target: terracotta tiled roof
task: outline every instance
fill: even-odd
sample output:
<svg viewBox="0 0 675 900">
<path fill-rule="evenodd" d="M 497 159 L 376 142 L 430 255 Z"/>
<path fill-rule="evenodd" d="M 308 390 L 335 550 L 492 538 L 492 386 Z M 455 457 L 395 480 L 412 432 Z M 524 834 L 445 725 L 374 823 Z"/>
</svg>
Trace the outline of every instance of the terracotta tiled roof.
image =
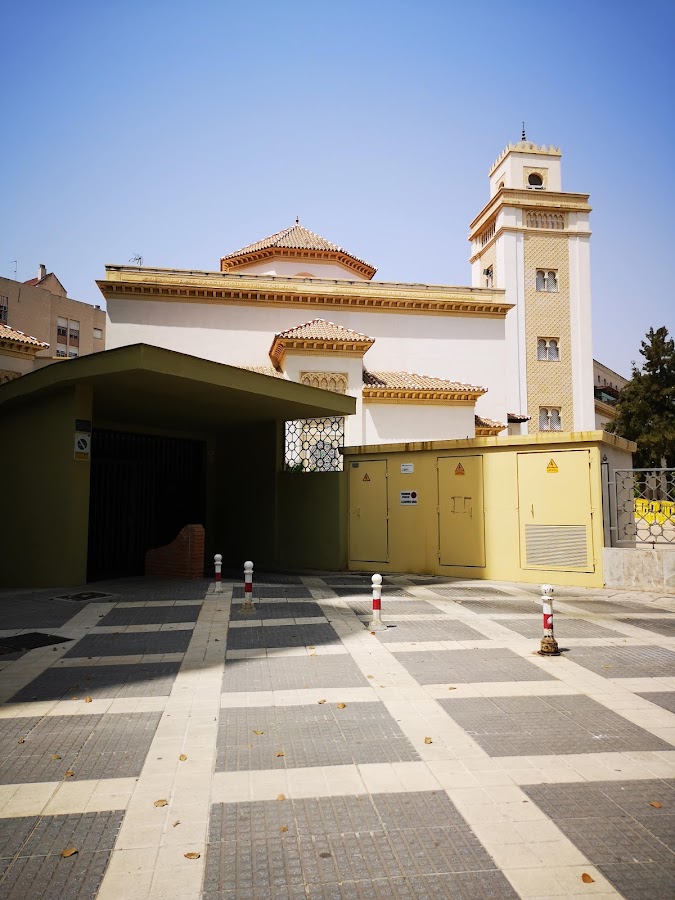
<svg viewBox="0 0 675 900">
<path fill-rule="evenodd" d="M 521 423 L 525 422 L 530 421 L 531 417 L 525 414 L 508 413 L 507 418 L 509 423 Z"/>
<path fill-rule="evenodd" d="M 454 391 L 478 393 L 485 393 L 487 388 L 402 371 L 372 372 L 364 369 L 363 383 L 364 387 L 385 389 L 423 391 Z"/>
<path fill-rule="evenodd" d="M 244 366 L 240 367 L 259 374 L 263 374 L 269 376 L 277 378 L 284 378 L 284 374 L 271 367 L 259 366 Z"/>
<path fill-rule="evenodd" d="M 318 318 L 275 335 L 275 338 L 285 338 L 295 340 L 345 341 L 374 344 L 374 339 L 366 335 L 359 333 L 323 319 Z"/>
<path fill-rule="evenodd" d="M 42 279 L 36 278 L 32 278 L 22 282 L 26 285 L 30 286 L 34 286 L 38 285 L 41 280 Z"/>
<path fill-rule="evenodd" d="M 475 425 L 476 429 L 496 429 L 503 430 L 507 427 L 502 423 L 481 416 L 475 415 Z"/>
<path fill-rule="evenodd" d="M 7 340 L 19 343 L 42 348 L 48 348 L 49 344 L 41 341 L 34 337 L 12 328 L 7 325 L 0 323 L 0 340 Z"/>
<path fill-rule="evenodd" d="M 322 251 L 345 254 L 372 268 L 369 263 L 355 256 L 344 249 L 298 224 L 294 224 L 288 228 L 242 248 L 224 256 L 223 260 L 231 259 L 264 250 L 277 248 L 282 249 L 290 249 Z"/>
</svg>

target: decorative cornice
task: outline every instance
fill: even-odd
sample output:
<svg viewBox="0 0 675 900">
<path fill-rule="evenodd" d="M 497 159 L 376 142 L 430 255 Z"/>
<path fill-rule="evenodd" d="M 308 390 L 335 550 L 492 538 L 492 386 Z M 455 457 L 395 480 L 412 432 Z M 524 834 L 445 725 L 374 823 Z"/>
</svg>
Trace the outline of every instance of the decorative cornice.
<svg viewBox="0 0 675 900">
<path fill-rule="evenodd" d="M 277 258 L 299 260 L 318 260 L 326 262 L 334 262 L 342 266 L 349 271 L 356 272 L 369 280 L 373 278 L 377 269 L 347 254 L 335 251 L 313 250 L 298 248 L 280 248 L 276 247 L 258 250 L 234 257 L 221 257 L 220 266 L 221 272 L 229 272 L 260 262 Z"/>
<path fill-rule="evenodd" d="M 447 405 L 473 406 L 477 399 L 486 391 L 457 391 L 401 389 L 364 387 L 362 391 L 362 398 L 364 403 L 411 403 L 415 404 L 424 403 Z"/>
<path fill-rule="evenodd" d="M 560 148 L 556 148 L 551 145 L 547 148 L 545 144 L 539 147 L 534 143 L 526 141 L 522 141 L 517 144 L 509 143 L 493 164 L 489 172 L 490 177 L 496 169 L 509 153 L 514 152 L 532 155 L 544 155 L 561 157 L 562 155 Z"/>
<path fill-rule="evenodd" d="M 513 305 L 504 301 L 504 290 L 478 288 L 379 282 L 353 282 L 313 278 L 294 278 L 139 268 L 124 266 L 106 266 L 106 279 L 96 282 L 106 300 L 121 299 L 143 301 L 276 306 L 321 309 L 349 308 L 395 313 L 445 315 L 491 318 L 504 318 Z"/>
<path fill-rule="evenodd" d="M 363 357 L 374 341 L 323 340 L 317 339 L 296 339 L 279 336 L 275 336 L 269 354 L 271 360 L 276 369 L 280 368 L 287 353 L 291 352 L 309 355 L 325 355 L 329 353 L 344 357 Z"/>
<path fill-rule="evenodd" d="M 608 418 L 615 421 L 617 413 L 616 410 L 616 406 L 612 406 L 596 399 L 594 402 L 595 404 L 595 412 Z"/>
<path fill-rule="evenodd" d="M 37 353 L 48 348 L 48 344 L 39 345 L 29 344 L 6 338 L 0 338 L 0 356 L 8 356 L 23 359 L 28 358 L 32 359 L 36 357 Z"/>
<path fill-rule="evenodd" d="M 567 240 L 574 238 L 589 238 L 592 234 L 591 230 L 580 231 L 576 230 L 572 231 L 556 229 L 547 229 L 522 226 L 503 226 L 497 230 L 490 240 L 480 247 L 478 251 L 470 256 L 469 260 L 470 264 L 474 262 L 478 259 L 504 234 L 512 233 L 521 234 L 544 235 L 551 237 L 563 238 Z"/>
<path fill-rule="evenodd" d="M 592 208 L 588 202 L 590 195 L 564 192 L 544 191 L 536 191 L 525 189 L 502 188 L 487 203 L 470 224 L 469 241 L 474 240 L 477 235 L 493 216 L 504 207 L 514 207 L 528 209 L 549 209 L 553 211 L 592 212 Z"/>
</svg>

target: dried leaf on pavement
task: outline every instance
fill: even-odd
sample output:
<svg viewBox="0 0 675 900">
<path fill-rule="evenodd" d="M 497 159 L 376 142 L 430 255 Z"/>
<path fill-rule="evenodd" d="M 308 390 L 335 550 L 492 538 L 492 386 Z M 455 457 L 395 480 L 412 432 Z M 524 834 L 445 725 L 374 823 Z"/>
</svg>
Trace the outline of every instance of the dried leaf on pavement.
<svg viewBox="0 0 675 900">
<path fill-rule="evenodd" d="M 61 760 L 62 757 L 60 755 L 56 754 L 52 754 L 51 756 L 51 760 Z"/>
<path fill-rule="evenodd" d="M 64 777 L 68 778 L 73 777 L 74 777 L 75 774 L 73 770 L 68 770 L 67 772 L 66 770 Z"/>
<path fill-rule="evenodd" d="M 326 703 L 326 700 L 324 699 L 322 699 L 318 701 L 319 706 L 320 705 L 322 705 Z"/>
<path fill-rule="evenodd" d="M 662 808 L 662 804 L 660 802 L 656 801 L 651 801 L 649 805 L 654 808 L 658 809 Z"/>
<path fill-rule="evenodd" d="M 164 807 L 168 805 L 168 801 L 165 799 L 159 799 L 155 801 L 154 802 L 153 806 L 158 807 Z"/>
<path fill-rule="evenodd" d="M 61 852 L 61 857 L 66 858 L 74 855 L 78 853 L 78 849 L 74 847 L 68 847 Z"/>
<path fill-rule="evenodd" d="M 346 708 L 346 704 L 344 703 L 338 703 L 337 706 L 338 709 L 342 709 Z"/>
<path fill-rule="evenodd" d="M 280 828 L 280 832 L 284 833 L 289 831 L 287 830 L 289 830 L 287 826 L 281 826 Z"/>
<path fill-rule="evenodd" d="M 424 743 L 427 744 L 431 744 L 433 743 L 432 738 L 427 736 L 427 737 L 424 738 Z"/>
<path fill-rule="evenodd" d="M 200 853 L 196 852 L 189 852 L 184 854 L 185 858 L 193 860 L 195 859 L 199 859 L 200 857 Z"/>
<path fill-rule="evenodd" d="M 281 793 L 277 796 L 277 800 L 280 801 L 284 801 L 286 798 L 285 794 Z"/>
<path fill-rule="evenodd" d="M 253 732 L 254 734 L 259 736 L 264 734 L 264 732 L 260 730 L 254 730 Z"/>
<path fill-rule="evenodd" d="M 187 756 L 186 754 L 182 754 L 179 756 L 179 760 L 182 761 L 186 761 L 188 757 Z"/>
<path fill-rule="evenodd" d="M 285 755 L 283 751 L 279 751 L 276 753 L 276 757 L 284 757 L 284 755 Z"/>
<path fill-rule="evenodd" d="M 87 696 L 84 698 L 84 702 L 86 703 L 90 703 L 92 702 L 92 698 L 91 696 Z"/>
<path fill-rule="evenodd" d="M 583 873 L 581 877 L 582 882 L 583 882 L 587 884 L 594 883 L 595 879 L 594 879 L 587 873 Z"/>
</svg>

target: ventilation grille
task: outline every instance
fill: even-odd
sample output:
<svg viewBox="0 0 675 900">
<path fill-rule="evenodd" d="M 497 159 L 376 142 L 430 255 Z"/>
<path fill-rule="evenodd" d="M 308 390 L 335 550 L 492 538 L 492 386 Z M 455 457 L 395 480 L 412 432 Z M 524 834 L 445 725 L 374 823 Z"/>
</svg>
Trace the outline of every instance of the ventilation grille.
<svg viewBox="0 0 675 900">
<path fill-rule="evenodd" d="M 585 526 L 525 525 L 526 553 L 526 566 L 569 569 L 576 568 L 587 568 L 588 559 L 587 531 Z"/>
</svg>

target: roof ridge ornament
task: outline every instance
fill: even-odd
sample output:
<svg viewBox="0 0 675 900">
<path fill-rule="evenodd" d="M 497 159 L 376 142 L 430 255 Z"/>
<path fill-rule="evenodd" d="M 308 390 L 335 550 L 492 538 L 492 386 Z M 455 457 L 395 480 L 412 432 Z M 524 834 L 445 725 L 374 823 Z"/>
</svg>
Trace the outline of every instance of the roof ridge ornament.
<svg viewBox="0 0 675 900">
<path fill-rule="evenodd" d="M 527 139 L 526 138 L 525 123 L 523 120 L 522 124 L 521 141 L 526 141 Z"/>
</svg>

